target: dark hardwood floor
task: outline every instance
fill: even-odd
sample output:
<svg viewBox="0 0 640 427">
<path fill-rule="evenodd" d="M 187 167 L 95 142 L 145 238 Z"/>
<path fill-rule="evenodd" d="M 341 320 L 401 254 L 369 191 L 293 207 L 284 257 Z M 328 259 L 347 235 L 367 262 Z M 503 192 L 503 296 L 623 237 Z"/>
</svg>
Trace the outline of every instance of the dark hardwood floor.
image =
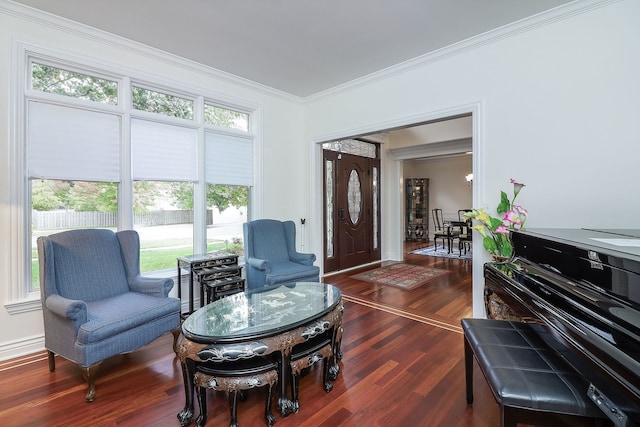
<svg viewBox="0 0 640 427">
<path fill-rule="evenodd" d="M 286 418 L 277 417 L 276 426 L 407 426 L 486 427 L 498 425 L 498 408 L 479 370 L 475 370 L 475 401 L 472 407 L 466 404 L 464 387 L 463 342 L 459 319 L 471 315 L 471 261 L 437 258 L 407 254 L 404 262 L 452 270 L 450 274 L 439 277 L 426 285 L 410 291 L 358 281 L 349 277 L 353 272 L 325 277 L 324 281 L 340 288 L 345 300 L 343 351 L 340 374 L 331 393 L 325 393 L 321 385 L 321 369 L 315 368 L 300 382 L 300 411 Z M 0 426 L 179 426 L 176 415 L 184 406 L 184 392 L 179 362 L 171 350 L 172 336 L 167 334 L 139 351 L 106 360 L 98 373 L 96 401 L 90 404 L 84 402 L 86 387 L 79 369 L 68 361 L 57 357 L 57 369 L 53 374 L 48 371 L 46 353 L 42 352 L 0 363 Z M 239 424 L 246 427 L 264 425 L 263 410 L 264 395 L 262 389 L 249 393 L 247 401 L 239 403 Z M 225 395 L 209 392 L 209 426 L 227 426 L 230 419 Z M 424 245 L 410 244 L 407 250 Z"/>
</svg>

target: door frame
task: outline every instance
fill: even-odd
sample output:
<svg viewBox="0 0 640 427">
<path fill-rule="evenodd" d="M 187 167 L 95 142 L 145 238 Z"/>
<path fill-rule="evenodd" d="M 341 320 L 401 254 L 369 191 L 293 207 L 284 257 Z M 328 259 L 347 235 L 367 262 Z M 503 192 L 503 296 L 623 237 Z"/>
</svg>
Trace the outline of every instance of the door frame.
<svg viewBox="0 0 640 427">
<path fill-rule="evenodd" d="M 485 190 L 482 184 L 484 175 L 484 158 L 482 125 L 484 121 L 482 102 L 478 101 L 417 115 L 401 117 L 393 121 L 372 123 L 358 128 L 340 130 L 328 135 L 312 136 L 310 140 L 310 228 L 310 248 L 316 253 L 323 254 L 323 212 L 322 143 L 338 140 L 380 134 L 393 130 L 420 125 L 430 122 L 444 120 L 470 114 L 472 118 L 472 135 L 474 183 L 472 191 L 473 206 L 480 207 L 487 205 L 485 201 Z M 381 160 L 380 171 L 382 179 L 380 183 L 381 223 L 381 260 L 402 261 L 403 235 L 402 197 L 403 193 L 401 181 L 402 173 L 402 161 L 392 157 L 384 146 L 385 140 L 375 140 L 381 143 Z M 473 239 L 473 317 L 485 317 L 483 298 L 484 281 L 482 268 L 486 258 L 480 239 Z M 320 265 L 321 277 L 324 273 L 323 257 L 317 256 Z"/>
<path fill-rule="evenodd" d="M 373 170 L 377 171 L 378 180 L 380 180 L 380 143 L 366 142 L 375 146 L 376 156 L 372 158 L 345 152 L 323 149 L 323 163 L 325 167 L 322 171 L 326 174 L 326 162 L 333 162 L 332 190 L 334 194 L 331 219 L 333 224 L 333 230 L 332 240 L 334 247 L 333 257 L 327 257 L 326 246 L 329 238 L 327 234 L 327 206 L 324 206 L 322 226 L 324 235 L 322 246 L 323 271 L 332 274 L 381 261 L 380 224 L 380 191 L 374 184 Z M 361 209 L 358 220 L 354 223 L 348 212 L 344 214 L 347 207 L 348 189 L 350 178 L 342 174 L 348 169 L 352 174 L 354 169 L 350 168 L 355 164 L 357 168 L 362 168 L 358 174 L 360 183 L 361 195 Z M 357 230 L 360 234 L 364 234 L 366 243 L 363 252 L 355 253 L 349 253 L 346 249 L 351 242 L 356 246 L 351 248 L 357 250 L 357 239 L 350 241 L 348 230 Z M 327 175 L 323 180 L 323 205 L 326 205 L 327 181 Z M 374 242 L 377 238 L 377 246 L 374 247 Z M 351 165 L 345 170 L 345 164 Z M 378 197 L 374 197 L 375 192 Z"/>
</svg>

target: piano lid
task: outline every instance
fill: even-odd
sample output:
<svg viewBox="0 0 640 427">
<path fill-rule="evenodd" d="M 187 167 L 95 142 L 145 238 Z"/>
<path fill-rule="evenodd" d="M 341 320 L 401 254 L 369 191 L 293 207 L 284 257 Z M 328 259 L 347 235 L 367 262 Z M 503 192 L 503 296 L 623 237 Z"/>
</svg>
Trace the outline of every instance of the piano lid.
<svg viewBox="0 0 640 427">
<path fill-rule="evenodd" d="M 538 229 L 526 229 L 527 233 L 545 238 L 564 242 L 571 245 L 581 245 L 586 248 L 589 247 L 597 251 L 610 253 L 615 256 L 628 257 L 636 257 L 640 262 L 640 229 L 590 229 L 586 228 L 576 229 L 546 228 Z"/>
<path fill-rule="evenodd" d="M 589 271 L 596 272 L 604 267 L 612 267 L 617 270 L 640 274 L 640 229 L 578 229 L 542 228 L 540 229 L 528 229 L 522 232 L 513 232 L 512 237 L 515 254 L 528 259 L 533 262 L 547 265 L 552 269 L 556 269 L 571 277 L 576 272 L 574 263 L 587 264 Z M 539 249 L 533 251 L 539 244 L 546 248 L 546 253 L 541 253 Z M 555 252 L 559 254 L 557 258 L 551 254 Z M 638 296 L 635 300 L 640 302 L 640 296 Z"/>
<path fill-rule="evenodd" d="M 515 256 L 509 263 L 485 264 L 486 285 L 514 307 L 518 307 L 518 314 L 536 319 L 549 326 L 551 331 L 572 350 L 574 366 L 609 396 L 608 398 L 631 417 L 628 425 L 640 426 L 640 230 L 546 229 L 529 229 L 511 233 Z"/>
</svg>

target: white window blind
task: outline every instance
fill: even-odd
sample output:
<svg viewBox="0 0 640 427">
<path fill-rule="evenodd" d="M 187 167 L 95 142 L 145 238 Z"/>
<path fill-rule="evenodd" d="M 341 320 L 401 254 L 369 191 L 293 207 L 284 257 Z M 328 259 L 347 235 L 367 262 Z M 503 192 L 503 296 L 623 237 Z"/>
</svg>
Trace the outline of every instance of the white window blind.
<svg viewBox="0 0 640 427">
<path fill-rule="evenodd" d="M 249 186 L 253 186 L 253 140 L 237 136 L 218 134 L 211 132 L 207 132 L 205 136 L 205 148 L 206 152 L 205 169 L 205 179 L 207 183 L 217 184 Z"/>
<path fill-rule="evenodd" d="M 197 181 L 197 130 L 189 128 L 139 119 L 131 119 L 131 135 L 133 176 L 134 180 L 187 181 Z"/>
<path fill-rule="evenodd" d="M 27 151 L 28 171 L 29 178 L 36 178 L 116 182 L 120 181 L 120 154 L 121 118 L 115 115 L 34 101 L 28 101 Z"/>
</svg>

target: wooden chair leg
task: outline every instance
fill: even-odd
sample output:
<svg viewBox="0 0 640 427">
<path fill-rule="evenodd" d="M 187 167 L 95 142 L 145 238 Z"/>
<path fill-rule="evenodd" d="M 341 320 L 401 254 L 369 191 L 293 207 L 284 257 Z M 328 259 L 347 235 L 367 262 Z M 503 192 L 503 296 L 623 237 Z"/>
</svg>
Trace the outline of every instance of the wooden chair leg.
<svg viewBox="0 0 640 427">
<path fill-rule="evenodd" d="M 50 372 L 54 372 L 55 370 L 55 355 L 52 351 L 48 350 L 48 360 L 49 370 Z"/>
<path fill-rule="evenodd" d="M 266 401 L 265 416 L 268 427 L 272 427 L 276 420 L 275 416 L 273 414 L 271 409 L 272 405 L 272 401 L 274 384 L 268 384 Z"/>
<path fill-rule="evenodd" d="M 292 400 L 293 409 L 293 413 L 297 413 L 299 410 L 298 392 L 299 390 L 299 374 L 293 373 L 291 377 Z"/>
<path fill-rule="evenodd" d="M 180 325 L 178 327 L 173 329 L 171 332 L 173 336 L 173 350 L 176 355 L 178 355 L 178 340 L 182 330 Z"/>
<path fill-rule="evenodd" d="M 237 405 L 238 395 L 237 391 L 229 391 L 229 396 L 230 418 L 230 422 L 229 427 L 238 427 L 237 410 Z"/>
<path fill-rule="evenodd" d="M 326 393 L 330 392 L 333 388 L 333 384 L 330 380 L 330 365 L 332 358 L 333 357 L 328 357 L 330 358 L 324 358 L 322 364 L 323 362 L 323 375 L 324 389 Z"/>
<path fill-rule="evenodd" d="M 207 391 L 206 387 L 197 387 L 196 390 L 197 397 L 200 408 L 200 413 L 195 422 L 197 427 L 204 427 L 206 423 L 208 415 L 207 412 Z"/>
<path fill-rule="evenodd" d="M 94 364 L 87 367 L 80 366 L 81 370 L 82 370 L 83 376 L 88 384 L 88 390 L 87 394 L 85 398 L 87 402 L 94 402 L 96 393 L 95 390 L 95 376 L 98 369 L 102 362 L 99 362 Z"/>
</svg>

